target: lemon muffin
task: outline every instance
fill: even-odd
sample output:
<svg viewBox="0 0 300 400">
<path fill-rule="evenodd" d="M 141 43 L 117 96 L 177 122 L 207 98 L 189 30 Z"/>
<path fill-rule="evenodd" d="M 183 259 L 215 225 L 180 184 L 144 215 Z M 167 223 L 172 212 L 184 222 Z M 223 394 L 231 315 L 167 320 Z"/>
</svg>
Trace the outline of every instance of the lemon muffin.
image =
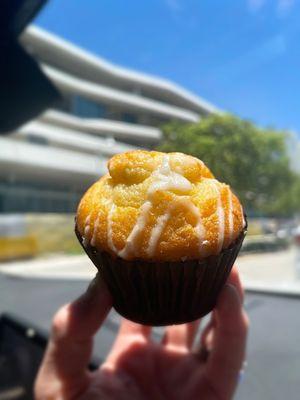
<svg viewBox="0 0 300 400">
<path fill-rule="evenodd" d="M 214 307 L 219 292 L 226 280 L 239 251 L 246 232 L 246 222 L 241 204 L 228 185 L 218 182 L 203 162 L 196 158 L 180 153 L 164 153 L 152 151 L 132 151 L 114 156 L 108 163 L 108 173 L 88 189 L 78 207 L 75 231 L 80 242 L 90 258 L 101 272 L 112 294 L 115 308 L 121 315 L 136 322 L 154 325 L 165 325 L 192 321 L 208 313 Z"/>
</svg>

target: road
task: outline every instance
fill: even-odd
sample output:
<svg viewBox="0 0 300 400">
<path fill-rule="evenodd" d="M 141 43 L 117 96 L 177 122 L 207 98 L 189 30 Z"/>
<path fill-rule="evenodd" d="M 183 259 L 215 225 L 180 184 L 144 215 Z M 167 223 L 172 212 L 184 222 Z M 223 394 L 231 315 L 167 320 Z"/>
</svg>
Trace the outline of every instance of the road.
<svg viewBox="0 0 300 400">
<path fill-rule="evenodd" d="M 296 269 L 296 252 L 294 248 L 288 250 L 269 253 L 242 255 L 238 258 L 237 263 L 244 284 L 246 288 L 254 290 L 261 290 L 275 292 L 288 292 L 300 294 L 300 266 Z M 91 280 L 97 271 L 86 255 L 77 255 L 75 256 L 59 256 L 23 261 L 0 263 L 0 271 L 6 274 L 22 277 L 82 280 Z"/>
<path fill-rule="evenodd" d="M 299 339 L 300 323 L 300 298 L 252 294 L 247 294 L 245 305 L 250 317 L 251 323 L 248 351 L 248 365 L 245 377 L 239 386 L 236 398 L 238 400 L 279 400 L 286 399 L 293 400 L 299 399 L 300 365 L 300 343 Z M 0 312 L 12 312 L 45 329 L 49 330 L 52 315 L 59 306 L 75 298 L 84 291 L 87 285 L 86 280 L 80 279 L 73 280 L 65 279 L 45 279 L 19 278 L 15 276 L 7 276 L 0 274 Z M 115 337 L 119 318 L 113 311 L 100 333 L 96 336 L 95 345 L 95 354 L 99 357 L 105 357 Z M 161 330 L 155 330 L 160 335 Z"/>
</svg>

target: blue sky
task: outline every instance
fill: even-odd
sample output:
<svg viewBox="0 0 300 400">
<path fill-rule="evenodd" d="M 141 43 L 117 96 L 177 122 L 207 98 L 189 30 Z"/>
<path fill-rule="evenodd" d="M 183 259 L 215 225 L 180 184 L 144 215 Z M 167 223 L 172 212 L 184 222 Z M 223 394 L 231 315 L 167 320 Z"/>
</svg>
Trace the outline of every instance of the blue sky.
<svg viewBox="0 0 300 400">
<path fill-rule="evenodd" d="M 57 34 L 118 64 L 170 79 L 193 91 L 221 108 L 250 119 L 261 125 L 294 130 L 300 132 L 300 48 L 299 44 L 300 26 L 300 0 L 129 0 L 49 0 L 48 4 L 36 20 L 36 24 Z"/>
</svg>

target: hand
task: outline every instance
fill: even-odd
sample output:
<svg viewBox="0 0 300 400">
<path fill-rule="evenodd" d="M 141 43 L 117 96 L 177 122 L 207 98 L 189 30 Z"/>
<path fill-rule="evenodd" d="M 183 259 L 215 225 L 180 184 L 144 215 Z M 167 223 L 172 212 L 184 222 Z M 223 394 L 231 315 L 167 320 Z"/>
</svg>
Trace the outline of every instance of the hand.
<svg viewBox="0 0 300 400">
<path fill-rule="evenodd" d="M 36 382 L 35 391 L 37 400 L 55 399 L 90 400 L 96 399 L 139 400 L 181 399 L 224 400 L 231 399 L 234 393 L 245 356 L 248 319 L 242 307 L 243 292 L 236 269 L 233 269 L 230 278 L 221 293 L 209 324 L 204 330 L 199 344 L 193 345 L 200 321 L 182 325 L 167 327 L 160 344 L 151 339 L 151 327 L 135 324 L 124 319 L 110 354 L 97 371 L 91 372 L 86 369 L 91 356 L 93 344 L 93 337 L 102 324 L 112 305 L 112 300 L 103 282 L 97 277 L 84 295 L 74 302 L 60 309 L 54 318 L 51 336 Z"/>
</svg>

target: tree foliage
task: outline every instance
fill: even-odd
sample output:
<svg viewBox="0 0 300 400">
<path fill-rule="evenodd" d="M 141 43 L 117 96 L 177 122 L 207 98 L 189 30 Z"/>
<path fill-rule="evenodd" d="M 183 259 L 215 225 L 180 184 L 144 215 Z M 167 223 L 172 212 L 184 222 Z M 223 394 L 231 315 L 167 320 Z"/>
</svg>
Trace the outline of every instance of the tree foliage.
<svg viewBox="0 0 300 400">
<path fill-rule="evenodd" d="M 230 184 L 245 206 L 248 212 L 258 215 L 272 215 L 285 216 L 293 214 L 300 209 L 299 199 L 300 191 L 299 177 L 290 170 L 289 161 L 286 146 L 287 133 L 266 129 L 261 129 L 250 122 L 228 114 L 216 114 L 203 118 L 198 124 L 181 124 L 173 122 L 163 126 L 163 139 L 158 150 L 169 152 L 174 151 L 185 152 L 201 159 L 206 163 L 219 180 Z"/>
</svg>

